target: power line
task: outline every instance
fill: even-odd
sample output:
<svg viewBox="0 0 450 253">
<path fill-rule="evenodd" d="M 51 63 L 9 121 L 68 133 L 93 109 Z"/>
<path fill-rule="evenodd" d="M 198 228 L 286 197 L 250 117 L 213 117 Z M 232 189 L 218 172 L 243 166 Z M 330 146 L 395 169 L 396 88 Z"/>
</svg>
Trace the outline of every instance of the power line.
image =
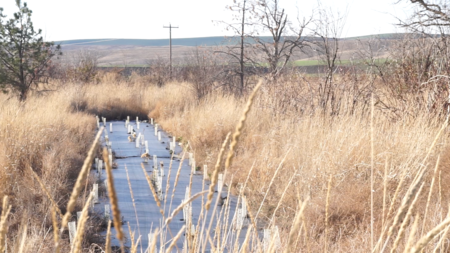
<svg viewBox="0 0 450 253">
<path fill-rule="evenodd" d="M 163 28 L 169 28 L 170 48 L 170 79 L 172 79 L 172 35 L 171 37 L 172 31 L 171 33 L 172 28 L 180 28 L 177 26 L 172 26 L 169 22 L 169 26 L 163 26 Z"/>
</svg>

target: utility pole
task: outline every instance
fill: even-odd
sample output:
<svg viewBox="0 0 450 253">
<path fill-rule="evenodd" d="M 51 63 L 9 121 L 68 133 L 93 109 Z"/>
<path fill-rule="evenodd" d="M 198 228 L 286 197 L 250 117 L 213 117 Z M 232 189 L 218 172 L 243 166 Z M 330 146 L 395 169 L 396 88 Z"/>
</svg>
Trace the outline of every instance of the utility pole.
<svg viewBox="0 0 450 253">
<path fill-rule="evenodd" d="M 172 28 L 180 28 L 177 26 L 178 27 L 172 26 L 169 22 L 169 26 L 163 26 L 163 28 L 169 28 L 169 34 L 170 38 L 169 40 L 170 46 L 170 79 L 172 79 L 172 38 L 171 34 L 172 34 L 171 32 Z"/>
</svg>

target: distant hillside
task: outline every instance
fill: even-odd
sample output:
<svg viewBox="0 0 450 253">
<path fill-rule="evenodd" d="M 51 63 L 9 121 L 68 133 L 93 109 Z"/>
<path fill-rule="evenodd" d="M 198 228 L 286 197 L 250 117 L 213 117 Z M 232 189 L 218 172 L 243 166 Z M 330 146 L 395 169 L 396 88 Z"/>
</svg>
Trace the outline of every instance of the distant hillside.
<svg viewBox="0 0 450 253">
<path fill-rule="evenodd" d="M 63 46 L 136 46 L 143 47 L 147 46 L 158 47 L 169 45 L 169 38 L 165 39 L 84 39 L 74 40 L 56 41 L 54 42 Z M 182 38 L 172 39 L 172 45 L 177 46 L 216 46 L 220 45 L 235 44 L 239 38 L 233 37 L 217 36 L 215 37 Z M 376 38 L 383 39 L 399 39 L 408 34 L 402 33 L 390 33 L 388 34 L 382 34 L 370 35 L 354 37 L 342 38 L 343 40 L 364 39 Z M 261 36 L 260 38 L 266 41 L 270 41 L 271 37 L 267 36 Z M 318 39 L 311 37 L 306 37 L 306 39 L 311 40 Z"/>
<path fill-rule="evenodd" d="M 63 46 L 142 46 L 154 46 L 152 47 L 169 46 L 169 39 L 85 39 L 83 40 L 76 40 L 58 41 L 54 42 Z M 178 38 L 172 39 L 172 45 L 177 46 L 214 46 L 228 44 L 234 44 L 236 39 L 237 38 L 231 38 L 220 36 L 215 37 L 210 37 L 188 38 Z M 269 39 L 269 37 L 261 37 L 264 39 Z"/>
<path fill-rule="evenodd" d="M 84 50 L 95 52 L 98 62 L 102 66 L 143 66 L 147 65 L 149 61 L 160 59 L 168 59 L 169 55 L 169 39 L 82 39 L 78 40 L 55 41 L 62 46 L 63 53 L 63 58 L 70 60 L 74 54 L 75 56 Z M 172 39 L 173 48 L 172 51 L 174 61 L 183 61 L 197 55 L 196 46 L 202 46 L 202 50 L 217 50 L 210 47 L 218 47 L 226 45 L 236 45 L 239 41 L 239 37 L 230 37 L 218 36 L 216 37 L 180 38 Z M 359 40 L 363 40 L 378 39 L 383 40 L 383 48 L 388 48 L 392 42 L 405 36 L 415 34 L 408 34 L 400 33 L 398 34 L 382 34 L 345 38 L 341 38 L 340 53 L 341 51 L 340 60 L 347 60 L 353 58 L 357 55 L 360 45 Z M 304 65 L 317 60 L 315 53 L 307 48 L 305 50 L 296 52 L 291 59 L 294 61 L 305 61 Z M 272 38 L 268 36 L 264 36 L 259 38 L 270 43 Z M 317 37 L 304 37 L 308 41 L 319 40 Z M 376 57 L 382 58 L 386 56 L 380 55 Z M 249 38 L 248 42 L 252 42 Z"/>
</svg>

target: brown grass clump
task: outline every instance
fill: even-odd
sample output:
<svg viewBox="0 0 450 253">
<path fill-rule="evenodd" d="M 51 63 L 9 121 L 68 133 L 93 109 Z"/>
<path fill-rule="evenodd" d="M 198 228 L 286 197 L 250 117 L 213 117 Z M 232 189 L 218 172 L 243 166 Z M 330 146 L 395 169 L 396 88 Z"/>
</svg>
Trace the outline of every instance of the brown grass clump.
<svg viewBox="0 0 450 253">
<path fill-rule="evenodd" d="M 279 226 L 282 252 L 372 252 L 369 241 L 374 241 L 375 252 L 402 252 L 406 251 L 441 252 L 448 251 L 448 210 L 447 201 L 450 196 L 449 134 L 441 118 L 415 107 L 408 113 L 404 110 L 395 110 L 402 102 L 390 96 L 376 83 L 373 87 L 374 98 L 373 117 L 369 113 L 369 93 L 356 98 L 336 90 L 335 97 L 339 103 L 339 109 L 327 110 L 318 108 L 315 93 L 303 90 L 297 82 L 276 84 L 265 83 L 254 98 L 252 108 L 245 117 L 246 128 L 238 127 L 226 160 L 228 192 L 247 197 L 250 219 L 247 225 L 252 228 L 245 236 L 245 245 L 228 245 L 233 243 L 225 239 L 233 230 L 226 200 L 223 209 L 211 218 L 217 221 L 214 237 L 206 233 L 204 216 L 199 218 L 192 238 L 186 238 L 193 252 L 201 252 L 207 245 L 218 252 L 232 249 L 236 252 L 263 252 L 263 244 L 258 238 L 257 231 L 264 227 Z M 48 252 L 55 251 L 54 240 L 59 241 L 61 253 L 70 251 L 65 233 L 59 234 L 50 233 L 45 237 L 43 231 L 63 228 L 74 210 L 81 206 L 85 184 L 89 168 L 90 153 L 83 168 L 83 162 L 95 131 L 95 120 L 91 112 L 110 119 L 120 119 L 137 116 L 141 119 L 155 118 L 163 129 L 180 138 L 182 143 L 189 143 L 189 152 L 195 152 L 197 165 L 216 166 L 210 187 L 214 188 L 227 143 L 227 136 L 240 121 L 238 117 L 246 106 L 249 94 L 238 97 L 216 90 L 198 99 L 190 83 L 170 83 L 160 88 L 135 81 L 127 82 L 105 77 L 108 82 L 95 85 L 71 86 L 43 97 L 33 96 L 25 103 L 0 95 L 0 169 L 0 196 L 10 196 L 12 208 L 11 213 L 2 225 L 8 228 L 4 235 L 8 242 L 8 251 Z M 183 207 L 186 202 L 172 210 L 169 217 L 164 217 L 163 206 L 152 189 L 164 220 L 153 241 L 155 246 L 157 237 L 171 247 L 176 247 L 175 241 L 185 232 L 191 233 L 191 226 L 172 232 L 167 225 Z M 108 189 L 118 239 L 122 240 L 121 219 L 110 168 L 107 163 Z M 14 238 L 26 238 L 26 243 L 14 245 L 9 243 Z M 66 214 L 62 223 L 56 218 L 58 208 Z M 212 196 L 205 196 L 204 204 L 213 205 Z M 278 247 L 274 239 L 267 245 L 273 250 Z M 42 221 L 42 217 L 50 217 L 50 212 L 56 217 Z M 22 222 L 23 214 L 29 221 L 25 226 Z M 206 192 L 192 193 L 197 198 Z M 318 80 L 312 78 L 307 81 L 312 84 Z M 108 244 L 104 251 L 111 252 Z M 0 246 L 4 241 L 0 236 Z"/>
</svg>

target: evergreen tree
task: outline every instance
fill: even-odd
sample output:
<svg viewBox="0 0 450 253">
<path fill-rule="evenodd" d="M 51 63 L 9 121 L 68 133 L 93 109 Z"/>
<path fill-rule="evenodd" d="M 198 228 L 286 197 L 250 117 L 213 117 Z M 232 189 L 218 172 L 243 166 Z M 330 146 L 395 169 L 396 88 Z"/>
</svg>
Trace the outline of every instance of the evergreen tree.
<svg viewBox="0 0 450 253">
<path fill-rule="evenodd" d="M 21 0 L 16 0 L 16 4 L 20 11 L 14 13 L 13 18 L 7 20 L 2 14 L 0 8 L 0 89 L 4 92 L 12 92 L 17 93 L 22 101 L 26 99 L 29 91 L 37 86 L 38 82 L 42 82 L 48 80 L 48 70 L 52 64 L 51 59 L 56 55 L 61 55 L 60 46 L 55 46 L 53 42 L 44 42 L 41 34 L 42 30 L 35 31 L 31 19 L 32 11 L 28 8 L 26 3 L 21 4 Z"/>
</svg>

